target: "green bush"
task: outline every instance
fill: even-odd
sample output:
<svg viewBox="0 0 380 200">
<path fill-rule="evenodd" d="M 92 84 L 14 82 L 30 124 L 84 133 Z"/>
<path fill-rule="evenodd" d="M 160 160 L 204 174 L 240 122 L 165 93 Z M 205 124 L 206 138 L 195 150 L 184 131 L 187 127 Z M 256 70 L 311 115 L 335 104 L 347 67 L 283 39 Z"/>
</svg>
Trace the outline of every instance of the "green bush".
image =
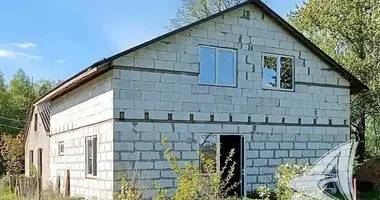
<svg viewBox="0 0 380 200">
<path fill-rule="evenodd" d="M 197 164 L 186 162 L 183 167 L 177 163 L 178 158 L 167 149 L 165 155 L 169 163 L 171 168 L 177 177 L 178 182 L 176 192 L 169 197 L 168 194 L 168 190 L 162 188 L 155 182 L 155 188 L 158 194 L 152 199 L 157 200 L 167 200 L 165 199 L 180 200 L 197 199 L 202 200 L 241 199 L 236 197 L 228 197 L 228 193 L 237 187 L 241 183 L 231 183 L 232 177 L 235 175 L 233 174 L 236 163 L 232 161 L 232 157 L 234 154 L 234 150 L 231 151 L 226 160 L 221 170 L 217 170 L 215 161 L 200 153 L 200 161 L 202 164 L 202 170 Z M 119 200 L 137 200 L 141 199 L 142 191 L 136 187 L 133 180 L 129 181 L 122 177 L 121 178 L 121 185 L 124 190 L 120 193 L 115 193 L 114 197 Z M 166 139 L 163 139 L 162 143 L 166 143 Z"/>
<path fill-rule="evenodd" d="M 9 186 L 9 181 L 8 183 L 9 178 L 8 176 L 4 176 L 0 178 L 0 200 L 22 200 L 22 198 L 11 192 Z"/>
<path fill-rule="evenodd" d="M 305 175 L 305 174 L 310 168 L 309 164 L 305 164 L 299 163 L 301 164 L 284 164 L 279 166 L 277 171 L 275 175 L 277 182 L 276 187 L 274 191 L 278 200 L 287 200 L 291 199 L 294 193 L 294 192 L 289 186 L 289 181 L 294 178 L 300 175 Z"/>
</svg>

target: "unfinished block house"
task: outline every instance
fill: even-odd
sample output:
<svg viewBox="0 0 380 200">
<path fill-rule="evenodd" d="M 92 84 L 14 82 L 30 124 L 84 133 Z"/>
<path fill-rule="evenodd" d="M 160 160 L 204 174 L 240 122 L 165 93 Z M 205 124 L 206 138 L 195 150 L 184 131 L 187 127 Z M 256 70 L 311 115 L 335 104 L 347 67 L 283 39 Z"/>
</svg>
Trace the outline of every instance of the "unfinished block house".
<svg viewBox="0 0 380 200">
<path fill-rule="evenodd" d="M 362 91 L 366 86 L 312 43 L 263 3 L 258 0 L 250 0 L 120 53 L 96 63 L 64 82 L 34 103 L 36 109 L 43 105 L 49 109 L 46 125 L 50 127 L 46 132 L 49 141 L 44 143 L 44 152 L 49 151 L 49 156 L 41 163 L 48 163 L 43 174 L 52 182 L 65 176 L 66 170 L 71 170 L 71 194 L 89 198 L 112 199 L 112 192 L 120 190 L 117 181 L 119 172 L 132 172 L 147 183 L 143 198 L 149 198 L 154 194 L 153 181 L 157 180 L 163 188 L 176 188 L 176 179 L 164 156 L 164 150 L 169 147 L 179 158 L 180 162 L 198 162 L 197 150 L 206 151 L 221 163 L 228 151 L 233 148 L 236 152 L 233 158 L 237 163 L 234 180 L 242 182 L 235 192 L 243 196 L 260 185 L 272 182 L 277 166 L 282 163 L 311 162 L 335 146 L 350 140 L 350 95 Z M 25 151 L 27 156 L 40 138 L 30 131 Z M 167 144 L 160 143 L 162 138 L 167 138 Z M 217 143 L 222 144 L 219 152 L 216 147 Z"/>
</svg>

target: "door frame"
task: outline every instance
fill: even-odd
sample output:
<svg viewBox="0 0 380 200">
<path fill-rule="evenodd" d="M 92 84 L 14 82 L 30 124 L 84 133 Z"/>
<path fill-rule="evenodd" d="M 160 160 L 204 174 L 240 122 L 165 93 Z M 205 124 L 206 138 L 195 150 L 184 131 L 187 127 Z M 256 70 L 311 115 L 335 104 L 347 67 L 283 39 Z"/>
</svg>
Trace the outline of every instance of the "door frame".
<svg viewBox="0 0 380 200">
<path fill-rule="evenodd" d="M 247 139 L 243 133 L 230 134 L 228 133 L 206 133 L 202 135 L 199 136 L 202 137 L 209 135 L 215 135 L 217 138 L 217 145 L 220 145 L 220 137 L 223 136 L 239 136 L 242 138 L 241 142 L 244 142 L 244 149 L 243 146 L 240 142 L 240 148 L 243 148 L 243 158 L 240 159 L 244 159 L 243 162 L 244 164 L 240 170 L 241 170 L 241 175 L 240 180 L 244 180 L 241 183 L 243 187 L 242 196 L 245 197 L 247 196 L 247 177 L 246 173 L 247 159 Z M 217 147 L 216 151 L 216 158 L 217 170 L 220 170 L 220 147 Z M 201 141 L 201 140 L 199 138 L 198 143 L 199 146 Z"/>
</svg>

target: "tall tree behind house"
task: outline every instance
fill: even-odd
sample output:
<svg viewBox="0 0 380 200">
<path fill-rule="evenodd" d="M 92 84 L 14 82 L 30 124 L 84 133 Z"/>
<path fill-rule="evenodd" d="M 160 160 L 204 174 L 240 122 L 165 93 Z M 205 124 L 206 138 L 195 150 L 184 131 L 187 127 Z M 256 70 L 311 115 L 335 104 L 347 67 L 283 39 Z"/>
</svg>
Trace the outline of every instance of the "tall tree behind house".
<svg viewBox="0 0 380 200">
<path fill-rule="evenodd" d="M 358 149 L 359 157 L 359 161 L 363 161 L 365 148 L 366 120 L 370 122 L 366 125 L 371 127 L 367 134 L 372 135 L 379 131 L 380 115 L 380 104 L 379 100 L 380 88 L 380 22 L 380 1 L 376 0 L 333 0 L 329 1 L 321 0 L 309 0 L 296 10 L 289 15 L 290 22 L 299 30 L 329 55 L 352 72 L 367 85 L 371 90 L 351 97 L 351 122 L 352 132 L 360 142 Z M 369 141 L 369 145 L 376 144 L 372 141 Z"/>
<path fill-rule="evenodd" d="M 211 15 L 246 1 L 247 0 L 182 0 L 182 6 L 178 9 L 174 18 L 170 19 L 170 24 L 167 29 L 173 30 L 189 24 L 191 23 L 207 17 Z"/>
</svg>

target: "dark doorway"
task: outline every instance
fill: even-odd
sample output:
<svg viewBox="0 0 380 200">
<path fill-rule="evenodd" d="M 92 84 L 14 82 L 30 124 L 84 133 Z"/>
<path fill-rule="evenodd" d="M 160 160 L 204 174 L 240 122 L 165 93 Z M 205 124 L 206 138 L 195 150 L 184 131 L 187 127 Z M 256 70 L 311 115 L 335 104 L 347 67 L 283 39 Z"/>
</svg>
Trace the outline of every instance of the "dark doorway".
<svg viewBox="0 0 380 200">
<path fill-rule="evenodd" d="M 240 197 L 244 195 L 244 179 L 243 175 L 244 163 L 244 146 L 243 137 L 240 135 L 220 135 L 220 145 L 221 143 L 220 152 L 220 167 L 221 171 L 224 166 L 225 166 L 225 162 L 231 150 L 234 149 L 234 153 L 232 157 L 232 161 L 236 162 L 234 173 L 233 177 L 230 179 L 229 184 L 225 187 L 227 188 L 234 184 L 239 183 L 237 187 L 229 191 L 228 195 L 233 196 L 238 196 Z M 224 179 L 226 178 L 231 167 L 233 163 L 229 162 L 227 169 L 223 172 L 222 177 Z"/>
<path fill-rule="evenodd" d="M 38 170 L 37 168 L 38 172 L 38 176 L 42 176 L 42 148 L 39 148 L 38 151 L 38 156 L 37 154 L 38 158 L 37 156 L 38 164 Z"/>
</svg>

